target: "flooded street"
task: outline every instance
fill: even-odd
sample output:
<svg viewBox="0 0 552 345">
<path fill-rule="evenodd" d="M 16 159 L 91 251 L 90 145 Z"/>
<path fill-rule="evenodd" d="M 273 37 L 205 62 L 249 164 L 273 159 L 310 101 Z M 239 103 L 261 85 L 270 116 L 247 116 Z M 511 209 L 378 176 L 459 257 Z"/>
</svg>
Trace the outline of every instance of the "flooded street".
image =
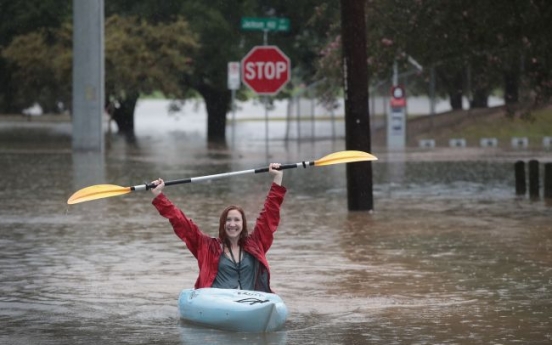
<svg viewBox="0 0 552 345">
<path fill-rule="evenodd" d="M 151 204 L 152 193 L 141 192 L 69 206 L 65 202 L 74 191 L 92 184 L 110 183 L 128 187 L 161 177 L 170 180 L 262 167 L 269 161 L 290 163 L 321 158 L 327 154 L 345 149 L 343 140 L 293 141 L 286 143 L 279 139 L 286 122 L 270 123 L 271 139 L 265 148 L 264 123 L 239 122 L 228 140 L 229 148 L 207 148 L 204 137 L 204 119 L 168 118 L 157 127 L 157 119 L 140 112 L 136 120 L 137 147 L 128 146 L 122 138 L 112 135 L 105 156 L 70 152 L 70 124 L 58 123 L 44 129 L 29 123 L 16 128 L 0 126 L 0 175 L 5 182 L 0 187 L 0 344 L 436 344 L 552 344 L 552 207 L 544 201 L 515 196 L 513 165 L 517 159 L 551 162 L 551 152 L 522 152 L 469 148 L 442 148 L 429 151 L 415 149 L 400 153 L 373 148 L 380 160 L 373 163 L 375 212 L 371 213 L 347 211 L 346 166 L 342 165 L 285 171 L 283 184 L 289 189 L 282 210 L 282 221 L 268 256 L 272 272 L 271 287 L 284 299 L 291 313 L 283 331 L 270 334 L 239 334 L 209 330 L 180 323 L 176 302 L 181 289 L 192 287 L 198 274 L 196 261 Z M 271 181 L 268 174 L 234 177 L 211 182 L 167 187 L 166 194 L 204 230 L 215 237 L 220 213 L 229 204 L 240 204 L 246 210 L 250 225 L 257 216 Z M 329 126 L 321 126 L 316 132 L 330 131 Z"/>
</svg>

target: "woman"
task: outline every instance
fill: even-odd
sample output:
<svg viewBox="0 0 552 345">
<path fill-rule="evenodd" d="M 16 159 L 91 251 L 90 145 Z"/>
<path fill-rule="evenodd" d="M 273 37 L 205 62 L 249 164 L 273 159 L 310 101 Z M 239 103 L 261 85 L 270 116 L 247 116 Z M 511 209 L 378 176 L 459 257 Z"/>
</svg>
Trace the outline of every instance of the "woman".
<svg viewBox="0 0 552 345">
<path fill-rule="evenodd" d="M 220 217 L 218 238 L 211 237 L 202 232 L 194 222 L 190 219 L 167 198 L 162 192 L 165 185 L 162 179 L 155 180 L 156 188 L 152 189 L 154 196 L 152 203 L 163 217 L 169 220 L 177 236 L 183 240 L 190 251 L 198 261 L 199 271 L 199 276 L 195 284 L 195 289 L 208 287 L 251 290 L 271 292 L 269 267 L 266 255 L 273 241 L 273 235 L 277 228 L 280 218 L 280 209 L 286 190 L 282 185 L 283 171 L 279 170 L 280 163 L 270 163 L 268 173 L 273 176 L 273 181 L 262 211 L 256 221 L 253 231 L 249 233 L 244 212 L 239 206 L 229 206 L 222 213 Z"/>
</svg>

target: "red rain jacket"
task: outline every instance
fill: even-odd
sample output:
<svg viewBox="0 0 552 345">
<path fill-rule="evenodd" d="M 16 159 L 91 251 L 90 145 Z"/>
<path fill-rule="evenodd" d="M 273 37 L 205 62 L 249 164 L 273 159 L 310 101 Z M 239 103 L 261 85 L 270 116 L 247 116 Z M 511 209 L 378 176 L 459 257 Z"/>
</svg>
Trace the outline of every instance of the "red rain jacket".
<svg viewBox="0 0 552 345">
<path fill-rule="evenodd" d="M 203 233 L 194 222 L 190 219 L 163 194 L 159 194 L 152 202 L 161 215 L 169 220 L 174 230 L 175 234 L 185 242 L 187 247 L 198 261 L 199 275 L 195 284 L 195 288 L 211 287 L 216 277 L 218 270 L 219 260 L 222 253 L 222 245 L 220 239 L 211 237 Z M 286 191 L 285 187 L 272 183 L 270 190 L 265 201 L 263 209 L 257 219 L 254 228 L 245 241 L 243 249 L 259 261 L 261 270 L 265 270 L 268 275 L 268 288 L 270 292 L 270 272 L 266 254 L 272 244 L 274 233 L 277 229 L 280 219 L 280 207 L 283 201 Z"/>
</svg>

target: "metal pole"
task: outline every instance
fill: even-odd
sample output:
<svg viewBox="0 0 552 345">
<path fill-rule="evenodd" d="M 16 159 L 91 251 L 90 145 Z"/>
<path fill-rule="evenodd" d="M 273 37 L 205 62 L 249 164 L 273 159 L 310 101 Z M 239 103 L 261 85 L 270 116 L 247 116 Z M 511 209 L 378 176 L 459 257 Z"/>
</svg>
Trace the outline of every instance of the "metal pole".
<svg viewBox="0 0 552 345">
<path fill-rule="evenodd" d="M 268 96 L 264 96 L 265 114 L 265 147 L 267 163 L 268 163 L 269 157 L 269 141 L 268 114 Z M 268 45 L 268 30 L 265 29 L 263 32 L 263 45 Z"/>
<path fill-rule="evenodd" d="M 265 139 L 266 157 L 268 163 L 269 155 L 269 137 L 268 114 L 268 96 L 264 96 L 265 114 Z"/>
<path fill-rule="evenodd" d="M 398 72 L 398 64 L 397 60 L 395 60 L 393 66 L 393 71 L 392 84 L 393 86 L 397 86 L 398 84 L 398 77 L 399 79 Z"/>
<path fill-rule="evenodd" d="M 310 89 L 309 92 L 309 96 L 311 97 L 310 102 L 311 100 L 311 133 L 312 141 L 316 140 L 315 139 L 315 101 L 313 95 L 312 96 Z"/>
<path fill-rule="evenodd" d="M 231 91 L 231 97 L 232 117 L 232 145 L 235 149 L 235 136 L 236 118 L 236 112 L 235 99 L 236 91 L 237 90 L 233 89 Z"/>
<path fill-rule="evenodd" d="M 297 97 L 297 104 L 296 108 L 297 114 L 297 139 L 299 143 L 301 140 L 301 119 L 300 115 L 301 111 L 300 105 L 301 101 L 301 95 L 300 93 Z"/>
<path fill-rule="evenodd" d="M 430 119 L 431 119 L 430 123 L 430 127 L 433 131 L 433 124 L 435 112 L 435 91 L 436 87 L 435 82 L 435 67 L 431 65 L 430 72 L 430 85 L 429 89 L 430 103 Z"/>
</svg>

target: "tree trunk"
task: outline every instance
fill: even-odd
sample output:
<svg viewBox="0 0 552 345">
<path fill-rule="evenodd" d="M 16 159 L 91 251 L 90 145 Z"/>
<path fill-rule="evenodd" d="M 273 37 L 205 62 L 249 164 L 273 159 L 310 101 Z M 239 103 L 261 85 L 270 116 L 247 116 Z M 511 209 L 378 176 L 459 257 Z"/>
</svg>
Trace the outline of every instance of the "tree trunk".
<svg viewBox="0 0 552 345">
<path fill-rule="evenodd" d="M 16 102 L 14 101 L 16 98 L 15 84 L 12 78 L 12 71 L 10 71 L 5 60 L 0 59 L 0 113 L 20 113 L 21 109 L 16 106 Z"/>
<path fill-rule="evenodd" d="M 479 88 L 474 90 L 473 96 L 473 100 L 471 102 L 471 108 L 487 108 L 488 106 L 488 93 L 487 89 Z"/>
<path fill-rule="evenodd" d="M 443 68 L 436 69 L 440 80 L 444 86 L 449 97 L 449 102 L 453 110 L 462 110 L 463 90 L 463 70 L 455 68 L 455 66 L 446 66 Z"/>
<path fill-rule="evenodd" d="M 462 93 L 455 92 L 451 92 L 449 95 L 450 99 L 450 103 L 452 110 L 459 110 L 463 109 L 462 103 L 462 97 L 463 97 Z"/>
<path fill-rule="evenodd" d="M 371 144 L 368 99 L 368 78 L 365 9 L 365 1 L 355 0 L 341 0 L 341 16 L 343 59 L 343 76 L 345 95 L 345 111 L 346 149 L 371 152 Z M 372 170 L 371 161 L 347 165 L 348 209 L 352 211 L 373 211 L 373 199 Z"/>
<path fill-rule="evenodd" d="M 214 144 L 226 143 L 226 118 L 231 96 L 230 92 L 227 90 L 222 91 L 208 86 L 197 87 L 197 89 L 204 99 L 207 112 L 207 139 L 208 143 L 216 143 Z"/>
<path fill-rule="evenodd" d="M 470 108 L 487 108 L 488 104 L 489 88 L 490 90 L 488 77 L 489 69 L 484 58 L 480 57 L 475 57 L 471 64 L 473 69 L 472 72 L 473 79 L 472 80 L 472 99 L 470 103 Z"/>
<path fill-rule="evenodd" d="M 449 92 L 451 109 L 456 110 L 462 110 L 463 106 L 463 82 L 464 80 L 463 75 L 463 71 L 457 71 L 453 76 L 451 87 Z"/>
<path fill-rule="evenodd" d="M 505 86 L 504 84 L 505 94 L 505 103 L 509 105 L 510 104 L 514 104 L 518 103 L 519 99 L 519 85 L 520 79 L 519 70 L 512 69 L 504 72 L 504 80 Z"/>
<path fill-rule="evenodd" d="M 128 142 L 133 143 L 136 141 L 134 127 L 134 113 L 137 101 L 138 101 L 139 95 L 138 93 L 133 93 L 124 99 L 119 101 L 119 107 L 114 107 L 112 113 L 111 117 L 115 122 L 118 129 L 118 133 L 125 136 Z"/>
</svg>

